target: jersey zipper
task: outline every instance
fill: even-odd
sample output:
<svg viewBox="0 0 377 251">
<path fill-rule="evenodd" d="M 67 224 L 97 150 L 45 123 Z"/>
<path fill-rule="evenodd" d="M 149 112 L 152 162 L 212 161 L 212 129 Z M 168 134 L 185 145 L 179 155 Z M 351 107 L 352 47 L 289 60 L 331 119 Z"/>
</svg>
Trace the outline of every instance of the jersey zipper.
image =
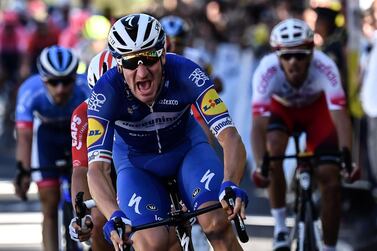
<svg viewBox="0 0 377 251">
<path fill-rule="evenodd" d="M 160 140 L 159 132 L 157 128 L 155 130 L 156 134 L 158 149 L 158 153 L 162 154 L 160 153 L 162 153 L 162 148 Z M 155 102 L 154 102 L 150 105 L 148 105 L 149 108 L 151 113 L 155 112 L 153 110 L 153 106 Z"/>
</svg>

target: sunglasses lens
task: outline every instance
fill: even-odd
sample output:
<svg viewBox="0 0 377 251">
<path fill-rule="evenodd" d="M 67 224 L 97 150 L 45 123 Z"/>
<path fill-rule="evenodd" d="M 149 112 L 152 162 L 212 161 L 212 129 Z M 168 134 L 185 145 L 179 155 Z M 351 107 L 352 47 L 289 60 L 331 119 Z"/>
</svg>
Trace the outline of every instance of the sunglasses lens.
<svg viewBox="0 0 377 251">
<path fill-rule="evenodd" d="M 134 70 L 141 64 L 145 65 L 146 66 L 151 66 L 158 62 L 158 61 L 160 58 L 157 52 L 155 51 L 151 51 L 149 52 L 145 52 L 133 57 L 128 58 L 123 58 L 122 60 L 122 64 L 123 68 L 130 70 Z"/>
<path fill-rule="evenodd" d="M 285 53 L 287 54 L 282 54 L 280 57 L 285 60 L 290 60 L 291 58 L 295 58 L 295 59 L 300 61 L 308 57 L 308 54 L 302 53 Z"/>
<path fill-rule="evenodd" d="M 133 70 L 137 68 L 138 67 L 138 63 L 139 59 L 137 58 L 132 58 L 128 60 L 123 59 L 122 62 L 122 67 L 126 69 Z"/>
<path fill-rule="evenodd" d="M 51 79 L 47 81 L 49 85 L 56 87 L 57 86 L 60 84 L 64 85 L 62 86 L 67 86 L 71 85 L 74 81 L 73 79 Z"/>
</svg>

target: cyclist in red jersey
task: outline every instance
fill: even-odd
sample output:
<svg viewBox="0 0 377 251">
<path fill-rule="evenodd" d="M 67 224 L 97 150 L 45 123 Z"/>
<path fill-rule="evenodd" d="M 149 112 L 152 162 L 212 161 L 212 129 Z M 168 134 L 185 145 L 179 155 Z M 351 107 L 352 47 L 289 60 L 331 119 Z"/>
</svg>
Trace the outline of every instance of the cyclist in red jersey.
<svg viewBox="0 0 377 251">
<path fill-rule="evenodd" d="M 84 199 L 86 200 L 91 199 L 87 181 L 88 160 L 87 151 L 87 133 L 88 129 L 87 110 L 87 100 L 79 105 L 74 111 L 72 115 L 71 122 L 72 150 L 72 157 L 73 167 L 71 191 L 72 198 L 75 198 L 76 194 L 81 191 L 84 192 Z M 73 218 L 70 225 L 70 235 L 73 240 L 84 242 L 92 238 L 92 250 L 113 250 L 111 246 L 105 241 L 102 231 L 102 226 L 106 223 L 106 219 L 97 208 L 93 208 L 90 215 L 85 215 L 85 222 L 89 227 L 93 222 L 93 229 L 89 228 L 83 229 L 77 224 L 77 217 Z M 116 65 L 116 63 L 109 51 L 105 50 L 96 55 L 91 61 L 88 70 L 87 79 L 91 90 L 99 78 L 108 70 Z M 75 207 L 75 201 L 72 199 L 73 207 Z"/>
<path fill-rule="evenodd" d="M 320 158 L 319 165 L 317 171 L 318 182 L 322 198 L 321 213 L 323 228 L 324 251 L 335 251 L 340 221 L 340 188 L 339 167 L 335 160 L 335 155 L 343 147 L 351 151 L 352 142 L 351 121 L 346 109 L 346 100 L 337 68 L 334 62 L 323 53 L 314 49 L 313 32 L 304 21 L 292 18 L 283 21 L 275 26 L 271 33 L 270 42 L 275 51 L 262 59 L 253 77 L 253 96 L 252 100 L 253 120 L 251 139 L 254 157 L 257 167 L 261 166 L 266 151 L 272 156 L 279 156 L 284 155 L 291 132 L 299 130 L 306 133 L 307 144 L 307 150 L 316 153 L 326 154 L 326 159 Z M 273 250 L 290 250 L 288 230 L 285 224 L 286 211 L 285 206 L 286 183 L 281 161 L 274 161 L 270 166 L 269 180 L 263 177 L 258 167 L 252 175 L 257 186 L 266 186 L 270 180 L 269 197 L 271 209 L 275 222 Z M 359 170 L 355 167 L 350 178 L 355 177 Z"/>
</svg>

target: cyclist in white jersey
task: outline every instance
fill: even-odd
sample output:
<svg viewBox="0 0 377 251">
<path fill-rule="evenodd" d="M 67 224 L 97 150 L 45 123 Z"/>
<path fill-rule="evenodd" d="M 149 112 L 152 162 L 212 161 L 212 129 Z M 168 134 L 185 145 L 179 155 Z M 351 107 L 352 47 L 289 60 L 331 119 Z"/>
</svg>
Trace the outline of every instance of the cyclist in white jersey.
<svg viewBox="0 0 377 251">
<path fill-rule="evenodd" d="M 293 131 L 303 131 L 307 135 L 307 151 L 324 153 L 330 156 L 344 146 L 350 151 L 352 145 L 351 134 L 351 123 L 346 108 L 346 99 L 341 83 L 338 70 L 334 62 L 323 53 L 314 49 L 313 38 L 313 32 L 305 22 L 297 19 L 287 19 L 276 25 L 272 31 L 270 39 L 270 44 L 276 51 L 264 57 L 257 68 L 253 77 L 253 95 L 252 102 L 253 122 L 251 136 L 253 152 L 257 168 L 252 175 L 257 186 L 266 187 L 269 183 L 269 197 L 272 214 L 276 222 L 274 233 L 273 250 L 291 250 L 285 220 L 286 211 L 285 204 L 286 185 L 281 161 L 271 162 L 269 179 L 264 178 L 259 171 L 266 150 L 271 156 L 280 156 L 284 154 L 289 137 Z M 340 222 L 340 190 L 339 167 L 333 162 L 320 160 L 318 170 L 318 180 L 323 202 L 321 210 L 321 218 L 323 223 L 324 243 L 324 251 L 335 250 Z M 355 178 L 357 169 L 350 175 Z"/>
</svg>

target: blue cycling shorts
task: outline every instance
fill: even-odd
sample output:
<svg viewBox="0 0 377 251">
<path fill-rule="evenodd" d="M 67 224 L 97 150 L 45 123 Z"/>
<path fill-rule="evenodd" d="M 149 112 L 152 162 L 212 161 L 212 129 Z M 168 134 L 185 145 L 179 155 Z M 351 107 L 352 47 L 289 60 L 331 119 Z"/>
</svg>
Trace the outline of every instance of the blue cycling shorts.
<svg viewBox="0 0 377 251">
<path fill-rule="evenodd" d="M 170 202 L 169 195 L 165 186 L 166 178 L 172 176 L 176 177 L 177 182 L 182 199 L 186 206 L 190 210 L 195 210 L 205 202 L 212 201 L 218 201 L 218 195 L 223 177 L 223 166 L 213 149 L 207 142 L 202 142 L 194 145 L 186 144 L 182 144 L 170 151 L 163 154 L 146 154 L 134 155 L 130 154 L 116 157 L 114 161 L 118 171 L 117 178 L 117 193 L 119 206 L 131 220 L 134 226 L 161 220 L 165 218 L 170 211 Z"/>
</svg>

